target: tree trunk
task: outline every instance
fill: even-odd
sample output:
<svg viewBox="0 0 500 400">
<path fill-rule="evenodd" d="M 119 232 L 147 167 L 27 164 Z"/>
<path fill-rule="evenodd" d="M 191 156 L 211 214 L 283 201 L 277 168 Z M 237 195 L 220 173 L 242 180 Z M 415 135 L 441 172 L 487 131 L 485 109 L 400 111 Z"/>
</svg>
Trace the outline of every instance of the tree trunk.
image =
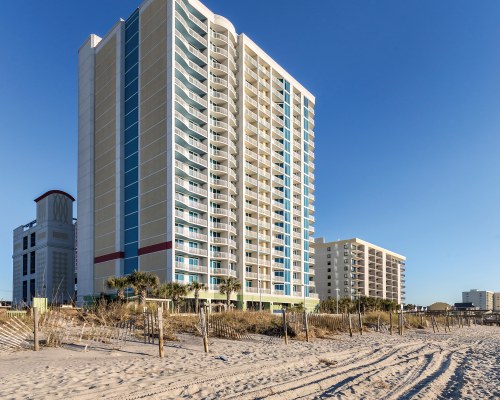
<svg viewBox="0 0 500 400">
<path fill-rule="evenodd" d="M 147 290 L 144 289 L 139 292 L 139 300 L 141 305 L 145 305 L 145 301 L 147 294 Z"/>
<path fill-rule="evenodd" d="M 227 307 L 227 311 L 229 311 L 230 303 L 230 301 L 231 291 L 227 291 L 227 301 L 226 303 Z"/>
</svg>

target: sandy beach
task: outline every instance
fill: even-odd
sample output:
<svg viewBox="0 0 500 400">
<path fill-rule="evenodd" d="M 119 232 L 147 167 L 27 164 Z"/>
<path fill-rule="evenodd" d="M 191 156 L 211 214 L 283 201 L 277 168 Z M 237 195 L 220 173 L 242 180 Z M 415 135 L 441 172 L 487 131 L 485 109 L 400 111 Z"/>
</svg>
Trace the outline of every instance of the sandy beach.
<svg viewBox="0 0 500 400">
<path fill-rule="evenodd" d="M 121 350 L 93 347 L 86 351 L 80 346 L 46 349 L 39 352 L 26 351 L 0 355 L 0 399 L 137 399 L 141 398 L 162 399 L 192 398 L 197 399 L 302 399 L 325 398 L 352 399 L 489 399 L 500 398 L 500 329 L 496 327 L 474 326 L 435 334 L 428 330 L 410 330 L 403 337 L 379 333 L 367 333 L 362 336 L 339 335 L 331 339 L 316 339 L 310 343 L 292 340 L 287 347 L 282 340 L 256 335 L 246 342 L 210 338 L 210 353 L 204 354 L 201 338 L 189 335 L 179 335 L 179 342 L 166 342 L 166 358 L 159 359 L 157 345 L 130 342 Z"/>
</svg>

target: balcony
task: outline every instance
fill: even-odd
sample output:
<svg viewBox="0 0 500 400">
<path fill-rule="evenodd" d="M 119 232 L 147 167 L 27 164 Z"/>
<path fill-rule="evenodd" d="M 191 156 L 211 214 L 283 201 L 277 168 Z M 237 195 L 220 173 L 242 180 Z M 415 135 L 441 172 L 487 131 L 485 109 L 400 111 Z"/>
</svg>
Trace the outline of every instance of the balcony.
<svg viewBox="0 0 500 400">
<path fill-rule="evenodd" d="M 223 90 L 228 87 L 228 83 L 227 80 L 213 75 L 210 76 L 210 81 L 213 87 L 218 90 Z"/>
<path fill-rule="evenodd" d="M 184 173 L 179 175 L 189 176 L 187 177 L 192 178 L 201 181 L 202 183 L 206 182 L 207 178 L 208 178 L 207 174 L 191 169 L 190 169 L 188 165 L 180 161 L 176 160 L 175 161 L 175 166 L 178 171 L 182 171 Z"/>
<path fill-rule="evenodd" d="M 214 268 L 210 269 L 210 274 L 216 276 L 229 276 L 236 277 L 237 275 L 236 271 L 230 269 L 224 268 Z"/>
<path fill-rule="evenodd" d="M 207 266 L 197 265 L 193 265 L 185 262 L 181 262 L 175 261 L 175 266 L 176 270 L 192 272 L 197 273 L 208 273 L 208 269 Z"/>
<path fill-rule="evenodd" d="M 207 47 L 207 39 L 203 37 L 195 31 L 189 27 L 189 24 L 183 16 L 177 11 L 175 11 L 175 15 L 179 23 L 180 24 L 176 23 L 177 30 L 178 28 L 180 31 L 184 30 L 184 32 L 190 36 L 196 41 L 197 41 L 200 46 Z M 192 22 L 190 19 L 188 21 Z"/>
<path fill-rule="evenodd" d="M 207 197 L 207 190 L 191 184 L 187 181 L 179 177 L 175 177 L 175 184 L 179 187 L 183 189 L 188 193 L 192 193 L 205 197 Z"/>
<path fill-rule="evenodd" d="M 250 82 L 246 81 L 244 86 L 246 91 L 247 91 L 247 95 L 254 96 L 258 96 L 258 92 L 256 88 Z"/>
<path fill-rule="evenodd" d="M 253 68 L 257 69 L 259 68 L 258 65 L 257 61 L 251 56 L 249 54 L 245 54 L 245 58 L 244 59 L 247 64 Z"/>
<path fill-rule="evenodd" d="M 204 219 L 190 215 L 188 212 L 178 211 L 180 210 L 175 210 L 175 217 L 179 219 L 183 220 L 192 224 L 200 226 L 205 227 L 208 225 L 208 220 Z"/>
<path fill-rule="evenodd" d="M 200 66 L 205 66 L 208 62 L 208 57 L 204 54 L 194 46 L 187 40 L 186 40 L 180 32 L 175 32 L 176 44 L 181 50 L 185 55 L 188 58 Z"/>
<path fill-rule="evenodd" d="M 204 153 L 208 153 L 208 149 L 207 145 L 200 141 L 194 139 L 189 135 L 180 129 L 176 127 L 175 132 L 177 136 L 177 138 L 181 139 L 185 143 L 185 147 L 192 148 L 190 149 L 200 151 Z M 178 140 L 175 141 L 179 142 Z"/>
<path fill-rule="evenodd" d="M 203 138 L 207 138 L 208 136 L 206 129 L 202 128 L 201 126 L 196 124 L 187 118 L 177 111 L 175 111 L 175 116 L 178 121 L 186 128 L 193 132 L 195 134 L 202 136 Z M 177 121 L 176 124 L 179 128 Z"/>
<path fill-rule="evenodd" d="M 199 201 L 194 201 L 190 200 L 188 196 L 183 195 L 179 193 L 176 193 L 175 196 L 176 202 L 180 202 L 182 206 L 187 206 L 187 207 L 206 212 L 208 208 L 207 205 Z"/>
<path fill-rule="evenodd" d="M 201 241 L 207 241 L 208 238 L 207 235 L 196 232 L 191 231 L 187 228 L 175 227 L 175 231 L 176 235 L 179 235 L 188 238 Z"/>
<path fill-rule="evenodd" d="M 205 108 L 206 108 L 208 104 L 207 101 L 195 92 L 188 88 L 180 79 L 176 78 L 175 77 L 175 81 L 176 87 L 181 90 L 180 91 L 176 89 L 176 93 L 181 97 L 185 96 L 185 98 L 188 98 L 192 100 Z"/>
<path fill-rule="evenodd" d="M 206 257 L 208 253 L 206 249 L 199 248 L 195 247 L 191 247 L 187 245 L 183 245 L 178 243 L 175 243 L 175 250 L 178 251 L 189 254 L 193 255 Z"/>
<path fill-rule="evenodd" d="M 181 159 L 183 161 L 187 161 L 193 163 L 196 167 L 200 167 L 207 168 L 208 164 L 207 160 L 204 159 L 200 156 L 195 153 L 190 152 L 186 149 L 182 147 L 178 144 L 175 144 L 175 149 L 178 154 L 182 156 Z"/>
<path fill-rule="evenodd" d="M 182 1 L 178 2 L 176 2 L 176 9 L 179 10 L 179 7 L 180 8 L 188 19 L 188 23 L 193 24 L 190 26 L 202 35 L 206 34 L 208 29 L 207 26 L 206 22 L 199 20 L 197 17 L 193 16 Z"/>
</svg>

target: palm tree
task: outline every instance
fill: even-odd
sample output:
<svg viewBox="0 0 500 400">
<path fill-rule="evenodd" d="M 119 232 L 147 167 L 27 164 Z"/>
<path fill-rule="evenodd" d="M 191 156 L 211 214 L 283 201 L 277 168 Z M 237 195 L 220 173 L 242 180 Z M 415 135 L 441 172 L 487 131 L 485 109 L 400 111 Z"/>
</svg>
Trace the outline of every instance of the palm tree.
<svg viewBox="0 0 500 400">
<path fill-rule="evenodd" d="M 168 298 L 172 299 L 174 309 L 176 309 L 179 313 L 179 305 L 181 298 L 187 295 L 189 291 L 189 287 L 178 282 L 170 282 L 159 285 L 155 292 L 156 295 L 161 298 Z"/>
<path fill-rule="evenodd" d="M 207 289 L 206 284 L 194 281 L 188 285 L 189 291 L 194 291 L 195 305 L 195 312 L 198 313 L 199 311 L 199 295 L 200 291 L 204 291 Z"/>
<path fill-rule="evenodd" d="M 144 306 L 145 300 L 147 296 L 148 290 L 155 289 L 159 286 L 159 280 L 158 276 L 150 272 L 134 271 L 128 278 L 129 285 L 134 289 L 135 294 L 139 296 L 139 303 Z"/>
<path fill-rule="evenodd" d="M 124 276 L 125 277 L 112 277 L 108 278 L 106 282 L 106 286 L 110 289 L 117 289 L 117 297 L 118 301 L 123 302 L 125 298 L 124 293 L 125 289 L 129 287 L 130 286 L 129 282 L 128 277 Z"/>
<path fill-rule="evenodd" d="M 341 310 L 345 310 L 344 309 L 348 312 L 350 312 L 350 308 L 351 309 L 353 304 L 352 300 L 348 297 L 342 297 L 339 301 L 339 307 Z"/>
<path fill-rule="evenodd" d="M 229 277 L 225 279 L 222 279 L 219 289 L 221 294 L 226 294 L 227 298 L 226 299 L 227 310 L 230 306 L 230 299 L 231 295 L 233 292 L 237 292 L 241 290 L 241 282 L 236 279 L 237 278 L 231 277 Z"/>
</svg>

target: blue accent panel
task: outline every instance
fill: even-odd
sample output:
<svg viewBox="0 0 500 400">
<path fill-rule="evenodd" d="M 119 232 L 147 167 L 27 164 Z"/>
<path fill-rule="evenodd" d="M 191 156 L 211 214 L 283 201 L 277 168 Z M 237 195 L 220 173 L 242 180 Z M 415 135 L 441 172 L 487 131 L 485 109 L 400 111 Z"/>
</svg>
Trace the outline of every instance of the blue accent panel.
<svg viewBox="0 0 500 400">
<path fill-rule="evenodd" d="M 129 243 L 136 241 L 137 243 L 138 239 L 138 227 L 135 227 L 124 231 L 126 232 L 125 233 L 125 241 Z"/>
<path fill-rule="evenodd" d="M 283 168 L 284 174 L 280 176 L 284 183 L 284 187 L 280 189 L 283 193 L 284 199 L 283 203 L 284 207 L 283 217 L 283 221 L 282 225 L 284 229 L 284 233 L 283 237 L 285 245 L 283 247 L 284 256 L 283 260 L 285 271 L 285 281 L 284 288 L 286 296 L 291 294 L 291 275 L 290 271 L 292 270 L 291 251 L 290 243 L 291 243 L 291 184 L 291 157 L 290 152 L 291 146 L 290 137 L 291 139 L 290 128 L 291 125 L 290 120 L 291 114 L 290 97 L 290 83 L 284 79 L 284 91 L 282 92 L 284 99 L 284 103 L 283 107 L 284 113 L 284 119 L 283 138 L 281 141 L 285 150 L 279 153 L 283 156 L 284 162 L 279 165 Z"/>
<path fill-rule="evenodd" d="M 136 198 L 128 199 L 126 200 L 124 206 L 124 211 L 125 215 L 126 215 L 137 212 L 138 210 L 138 197 L 134 197 Z M 129 227 L 125 226 L 125 229 L 128 229 L 132 227 Z"/>
<path fill-rule="evenodd" d="M 127 143 L 135 139 L 137 139 L 138 135 L 138 123 L 136 123 L 128 127 L 126 127 L 125 132 L 125 143 Z M 130 155 L 133 151 L 133 149 L 125 149 L 131 153 L 125 153 Z"/>
<path fill-rule="evenodd" d="M 124 208 L 125 212 L 124 225 L 124 236 L 125 250 L 124 273 L 129 274 L 138 269 L 138 238 L 139 234 L 138 223 L 138 194 L 139 190 L 138 179 L 138 165 L 139 161 L 138 140 L 139 100 L 138 96 L 139 48 L 139 10 L 136 10 L 125 22 L 125 44 L 124 105 L 125 116 L 124 121 L 124 139 L 125 143 L 124 150 L 124 181 L 125 185 L 124 196 Z"/>
<path fill-rule="evenodd" d="M 309 164 L 309 158 L 308 154 L 309 150 L 309 146 L 308 142 L 309 138 L 309 100 L 304 97 L 304 106 L 303 110 L 304 118 L 303 122 L 304 128 L 303 132 L 304 138 L 303 148 L 304 154 L 303 160 L 304 164 L 303 170 L 304 176 L 304 185 L 303 195 L 304 213 L 305 217 L 304 222 L 304 276 L 305 294 L 308 298 L 310 294 L 309 279 L 310 281 L 309 270 L 309 262 L 310 258 L 309 253 L 309 228 L 310 222 L 308 218 L 309 216 L 309 191 L 308 186 L 309 180 L 308 176 L 309 172 L 308 162 Z"/>
<path fill-rule="evenodd" d="M 125 188 L 125 197 L 129 199 L 133 197 L 137 197 L 138 195 L 138 184 L 139 183 L 135 182 Z"/>
<path fill-rule="evenodd" d="M 137 167 L 129 171 L 125 172 L 125 186 L 127 186 L 134 183 L 137 183 L 138 179 L 138 169 Z"/>
<path fill-rule="evenodd" d="M 132 226 L 138 226 L 138 212 L 134 212 L 130 214 L 125 216 L 125 225 Z"/>
</svg>

